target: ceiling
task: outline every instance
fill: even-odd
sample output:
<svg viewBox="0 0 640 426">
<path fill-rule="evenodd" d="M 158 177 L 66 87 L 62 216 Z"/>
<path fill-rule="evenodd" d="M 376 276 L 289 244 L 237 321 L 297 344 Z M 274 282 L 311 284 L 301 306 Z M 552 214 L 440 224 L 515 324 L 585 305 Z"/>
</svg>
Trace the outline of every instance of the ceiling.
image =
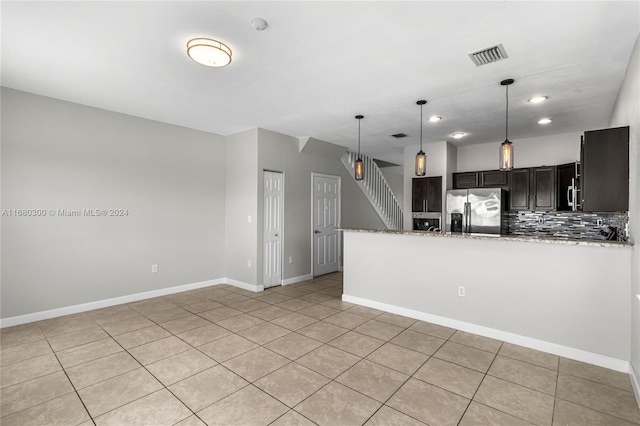
<svg viewBox="0 0 640 426">
<path fill-rule="evenodd" d="M 606 127 L 635 41 L 640 30 L 640 2 L 589 1 L 549 2 L 422 1 L 288 2 L 164 2 L 59 2 L 1 1 L 2 46 L 1 81 L 7 87 L 223 135 L 259 127 L 302 138 L 311 137 L 357 149 L 357 114 L 362 114 L 362 152 L 390 162 L 402 163 L 404 146 L 419 144 L 420 109 L 415 102 L 425 98 L 424 144 L 448 140 L 460 145 L 505 140 L 505 90 L 498 82 L 509 77 L 516 81 L 509 89 L 509 139 L 517 143 L 517 139 Z M 229 45 L 233 51 L 233 62 L 225 68 L 210 68 L 197 64 L 186 56 L 186 42 L 195 37 L 215 38 Z M 509 58 L 477 68 L 467 54 L 502 42 Z M 269 28 L 259 33 L 249 25 L 254 16 L 268 20 Z M 547 95 L 549 101 L 536 105 L 526 102 L 532 95 Z M 438 124 L 425 121 L 432 113 L 444 117 Z M 544 127 L 536 122 L 544 116 L 555 120 Z M 469 134 L 456 141 L 450 135 L 459 130 Z M 404 132 L 409 137 L 397 140 L 389 135 Z"/>
</svg>

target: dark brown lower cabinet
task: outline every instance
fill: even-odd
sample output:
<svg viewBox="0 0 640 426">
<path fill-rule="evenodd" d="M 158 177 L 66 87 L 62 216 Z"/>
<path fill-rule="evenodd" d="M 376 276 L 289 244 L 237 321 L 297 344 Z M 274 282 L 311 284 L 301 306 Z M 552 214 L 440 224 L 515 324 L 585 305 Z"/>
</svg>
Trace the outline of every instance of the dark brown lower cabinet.
<svg viewBox="0 0 640 426">
<path fill-rule="evenodd" d="M 436 177 L 414 178 L 412 180 L 412 212 L 442 212 L 442 176 Z"/>
</svg>

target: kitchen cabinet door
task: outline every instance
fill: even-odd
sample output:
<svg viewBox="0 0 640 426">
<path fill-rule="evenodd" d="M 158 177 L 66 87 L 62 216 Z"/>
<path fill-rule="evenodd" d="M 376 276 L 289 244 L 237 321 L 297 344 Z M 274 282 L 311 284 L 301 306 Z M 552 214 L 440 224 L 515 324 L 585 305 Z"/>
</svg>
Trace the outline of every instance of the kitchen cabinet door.
<svg viewBox="0 0 640 426">
<path fill-rule="evenodd" d="M 523 169 L 515 169 L 510 172 L 509 200 L 510 210 L 529 210 L 530 180 L 530 171 L 527 167 Z"/>
<path fill-rule="evenodd" d="M 556 211 L 572 211 L 572 206 L 569 205 L 572 197 L 571 190 L 572 192 L 572 181 L 575 182 L 576 176 L 576 162 L 558 165 L 556 169 Z"/>
<path fill-rule="evenodd" d="M 475 188 L 480 187 L 479 172 L 466 172 L 462 173 L 453 173 L 453 189 L 462 189 Z"/>
<path fill-rule="evenodd" d="M 481 178 L 482 187 L 508 187 L 508 172 L 496 170 L 491 171 L 484 171 L 480 172 Z"/>
<path fill-rule="evenodd" d="M 412 179 L 412 212 L 442 212 L 442 176 L 437 177 L 415 178 Z"/>
<path fill-rule="evenodd" d="M 611 212 L 628 211 L 629 205 L 629 127 L 615 128 L 585 132 L 582 147 L 582 174 L 581 178 L 582 192 L 582 210 L 590 212 Z"/>
<path fill-rule="evenodd" d="M 427 212 L 442 212 L 442 176 L 436 177 L 427 177 Z"/>
<path fill-rule="evenodd" d="M 427 196 L 427 178 L 412 178 L 412 212 L 425 212 L 427 208 L 426 204 Z"/>
<path fill-rule="evenodd" d="M 532 195 L 531 206 L 533 210 L 538 210 L 553 211 L 556 207 L 556 169 L 554 165 L 549 167 L 544 167 L 532 168 L 531 171 Z"/>
</svg>

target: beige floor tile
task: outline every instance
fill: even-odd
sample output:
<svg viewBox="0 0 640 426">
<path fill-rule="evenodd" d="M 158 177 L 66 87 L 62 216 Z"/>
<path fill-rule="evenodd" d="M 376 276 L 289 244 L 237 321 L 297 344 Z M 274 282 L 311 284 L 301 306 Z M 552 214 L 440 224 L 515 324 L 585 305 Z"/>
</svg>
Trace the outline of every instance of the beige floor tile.
<svg viewBox="0 0 640 426">
<path fill-rule="evenodd" d="M 260 319 L 249 314 L 243 314 L 235 316 L 217 322 L 218 325 L 223 327 L 235 333 L 262 323 L 264 323 L 264 321 Z"/>
<path fill-rule="evenodd" d="M 150 299 L 131 303 L 128 306 L 144 315 L 150 314 L 156 312 L 158 312 L 176 307 L 177 306 L 168 300 L 161 297 Z"/>
<path fill-rule="evenodd" d="M 251 300 L 251 298 L 243 295 L 232 293 L 234 292 L 227 292 L 229 293 L 219 297 L 212 299 L 218 302 L 223 304 L 228 305 L 239 303 L 245 301 Z"/>
<path fill-rule="evenodd" d="M 497 356 L 487 374 L 496 377 L 554 396 L 556 391 L 557 371 L 548 369 L 530 364 L 525 362 L 501 356 Z"/>
<path fill-rule="evenodd" d="M 491 407 L 525 421 L 538 425 L 551 425 L 553 413 L 554 398 L 550 396 L 534 390 L 496 378 L 490 376 L 486 376 L 476 394 L 474 401 Z"/>
<path fill-rule="evenodd" d="M 349 331 L 349 330 L 344 328 L 333 325 L 323 321 L 319 321 L 296 331 L 299 333 L 306 336 L 319 341 L 326 343 Z"/>
<path fill-rule="evenodd" d="M 258 347 L 256 343 L 250 341 L 236 334 L 232 334 L 201 346 L 198 349 L 218 362 L 221 363 Z"/>
<path fill-rule="evenodd" d="M 23 344 L 41 340 L 45 340 L 45 336 L 37 325 L 37 323 L 30 323 L 32 324 L 27 324 L 16 326 L 0 329 L 0 346 L 4 349 Z"/>
<path fill-rule="evenodd" d="M 331 382 L 296 407 L 296 411 L 321 426 L 352 425 L 362 425 L 382 404 L 340 384 L 335 382 Z"/>
<path fill-rule="evenodd" d="M 169 337 L 129 349 L 129 353 L 135 357 L 141 364 L 146 365 L 185 351 L 191 349 L 189 345 L 175 336 L 171 336 Z"/>
<path fill-rule="evenodd" d="M 74 390 L 66 375 L 61 370 L 54 373 L 8 387 L 2 389 L 0 395 L 0 412 L 3 417 L 26 409 L 56 398 L 73 392 Z"/>
<path fill-rule="evenodd" d="M 210 300 L 203 300 L 195 303 L 190 304 L 183 306 L 183 310 L 184 309 L 190 312 L 198 314 L 207 311 L 224 306 L 217 302 Z"/>
<path fill-rule="evenodd" d="M 293 407 L 305 399 L 330 381 L 329 379 L 309 369 L 295 363 L 291 363 L 271 373 L 255 382 L 254 384 L 261 389 L 288 406 Z"/>
<path fill-rule="evenodd" d="M 119 321 L 139 316 L 140 314 L 136 311 L 125 305 L 117 305 L 115 306 L 109 307 L 87 312 L 87 315 L 93 319 L 100 326 Z"/>
<path fill-rule="evenodd" d="M 379 348 L 368 356 L 367 359 L 405 374 L 411 375 L 422 366 L 429 357 L 425 354 L 408 349 L 391 343 L 387 343 Z"/>
<path fill-rule="evenodd" d="M 6 348 L 2 347 L 0 350 L 0 365 L 3 366 L 35 358 L 52 353 L 49 343 L 45 340 L 38 340 L 36 341 L 22 344 Z"/>
<path fill-rule="evenodd" d="M 427 322 L 421 321 L 416 322 L 408 328 L 411 330 L 443 339 L 448 339 L 454 334 L 456 330 L 454 329 Z"/>
<path fill-rule="evenodd" d="M 504 356 L 554 370 L 558 370 L 559 360 L 558 356 L 539 351 L 521 346 L 516 345 L 504 342 L 499 352 L 499 355 Z"/>
<path fill-rule="evenodd" d="M 64 368 L 69 368 L 73 366 L 81 364 L 119 352 L 123 351 L 122 347 L 111 338 L 105 339 L 66 349 L 57 353 L 57 357 Z"/>
<path fill-rule="evenodd" d="M 349 313 L 361 316 L 368 319 L 373 319 L 384 313 L 384 311 L 364 306 L 355 305 L 347 310 Z"/>
<path fill-rule="evenodd" d="M 231 334 L 230 331 L 218 325 L 207 322 L 208 325 L 190 330 L 176 335 L 181 339 L 193 346 L 200 346 Z"/>
<path fill-rule="evenodd" d="M 430 425 L 447 426 L 457 425 L 469 403 L 469 400 L 434 386 L 415 379 L 411 379 L 399 389 L 387 403 L 391 407 L 399 411 Z"/>
<path fill-rule="evenodd" d="M 303 315 L 297 312 L 292 312 L 285 315 L 272 320 L 271 322 L 280 326 L 288 329 L 293 331 L 298 330 L 311 324 L 317 322 L 317 319 Z"/>
<path fill-rule="evenodd" d="M 274 306 L 276 306 L 293 311 L 298 311 L 309 307 L 315 304 L 300 299 L 294 298 L 279 303 Z"/>
<path fill-rule="evenodd" d="M 361 357 L 365 357 L 385 343 L 384 341 L 352 331 L 344 334 L 329 342 L 328 344 Z"/>
<path fill-rule="evenodd" d="M 432 356 L 469 368 L 485 373 L 489 368 L 495 357 L 494 353 L 489 352 L 448 341 Z"/>
<path fill-rule="evenodd" d="M 274 293 L 270 293 L 267 291 L 265 291 L 265 295 L 261 295 L 256 298 L 256 299 L 269 304 L 275 304 L 283 302 L 287 300 L 291 299 L 291 297 L 285 295 Z"/>
<path fill-rule="evenodd" d="M 480 385 L 484 377 L 482 373 L 454 364 L 435 358 L 431 358 L 412 376 L 416 378 L 454 393 L 469 399 L 471 399 Z"/>
<path fill-rule="evenodd" d="M 302 309 L 298 312 L 304 315 L 320 320 L 340 312 L 340 310 L 331 308 L 320 304 L 321 305 L 314 305 L 310 307 Z"/>
<path fill-rule="evenodd" d="M 265 347 L 291 360 L 295 360 L 322 345 L 322 343 L 296 333 L 291 333 L 265 344 Z"/>
<path fill-rule="evenodd" d="M 206 424 L 199 419 L 196 415 L 193 415 L 175 424 L 174 426 L 207 426 Z"/>
<path fill-rule="evenodd" d="M 77 391 L 90 414 L 94 418 L 121 406 L 161 389 L 162 385 L 147 371 L 143 367 L 96 384 Z"/>
<path fill-rule="evenodd" d="M 163 328 L 174 334 L 178 334 L 187 331 L 205 326 L 212 323 L 203 318 L 199 316 L 195 315 L 189 315 L 183 317 L 166 322 L 162 323 L 161 326 Z"/>
<path fill-rule="evenodd" d="M 474 347 L 488 352 L 497 353 L 502 345 L 502 341 L 497 340 L 474 334 L 457 330 L 452 337 L 448 340 L 468 346 Z"/>
<path fill-rule="evenodd" d="M 281 337 L 291 333 L 291 331 L 287 329 L 271 323 L 265 322 L 241 331 L 238 334 L 260 345 L 262 345 Z"/>
<path fill-rule="evenodd" d="M 409 376 L 367 360 L 363 360 L 350 368 L 334 380 L 382 403 L 383 403 L 406 382 Z"/>
<path fill-rule="evenodd" d="M 409 330 L 405 330 L 389 341 L 392 343 L 429 355 L 431 355 L 437 351 L 445 342 L 445 340 L 432 336 Z"/>
<path fill-rule="evenodd" d="M 354 355 L 328 345 L 324 345 L 299 358 L 296 362 L 321 374 L 331 379 L 335 378 L 341 374 L 360 360 L 360 358 Z"/>
<path fill-rule="evenodd" d="M 270 426 L 315 426 L 315 424 L 294 410 L 290 410 L 282 416 L 277 419 L 277 420 L 270 424 Z"/>
<path fill-rule="evenodd" d="M 623 373 L 586 363 L 565 358 L 560 358 L 559 367 L 559 371 L 562 373 L 572 375 L 618 388 L 626 391 L 633 392 L 633 390 L 628 373 Z"/>
<path fill-rule="evenodd" d="M 111 425 L 115 426 L 148 424 L 149 425 L 160 426 L 164 425 L 169 426 L 173 425 L 177 422 L 185 419 L 191 415 L 191 411 L 166 389 L 162 389 L 98 417 L 95 420 L 97 426 L 106 426 Z"/>
<path fill-rule="evenodd" d="M 417 320 L 407 317 L 395 314 L 385 312 L 380 315 L 376 317 L 376 320 L 384 322 L 404 328 L 407 328 L 417 322 Z"/>
<path fill-rule="evenodd" d="M 288 411 L 288 408 L 283 404 L 259 389 L 253 386 L 248 386 L 197 413 L 205 422 L 208 426 L 225 426 L 232 425 L 255 426 L 267 425 Z M 251 410 L 246 408 L 251 406 Z"/>
<path fill-rule="evenodd" d="M 573 376 L 560 373 L 558 379 L 557 393 L 555 397 L 568 401 L 632 422 L 640 423 L 640 410 L 635 399 L 634 394 L 617 388 Z"/>
<path fill-rule="evenodd" d="M 355 306 L 355 305 L 349 302 L 345 302 L 339 299 L 332 299 L 320 303 L 320 305 L 326 306 L 335 309 L 340 310 L 344 310 L 349 308 Z"/>
<path fill-rule="evenodd" d="M 152 321 L 141 315 L 103 325 L 102 328 L 108 333 L 113 336 L 137 330 L 155 325 Z"/>
<path fill-rule="evenodd" d="M 378 321 L 374 319 L 367 322 L 355 328 L 354 331 L 376 338 L 387 341 L 393 338 L 403 331 L 403 328 L 390 324 L 384 322 Z"/>
<path fill-rule="evenodd" d="M 310 293 L 305 295 L 299 296 L 299 299 L 307 301 L 316 304 L 314 303 L 318 303 L 335 298 L 333 296 L 317 292 L 314 293 Z"/>
<path fill-rule="evenodd" d="M 206 319 L 210 321 L 215 322 L 227 319 L 239 315 L 243 314 L 243 312 L 226 306 L 224 306 L 217 308 L 199 313 L 199 315 Z"/>
<path fill-rule="evenodd" d="M 38 324 L 44 335 L 48 338 L 58 335 L 83 330 L 89 328 L 93 328 L 97 325 L 93 319 L 84 313 L 80 313 L 41 321 Z"/>
<path fill-rule="evenodd" d="M 114 354 L 72 367 L 66 369 L 66 373 L 76 389 L 81 389 L 127 372 L 137 369 L 141 366 L 131 355 L 126 352 L 119 352 Z"/>
<path fill-rule="evenodd" d="M 218 363 L 196 349 L 191 349 L 184 352 L 172 356 L 146 366 L 149 371 L 166 386 L 170 385 L 209 368 L 214 366 Z"/>
<path fill-rule="evenodd" d="M 489 426 L 530 426 L 531 424 L 490 407 L 474 402 L 472 402 L 463 417 L 458 426 L 476 426 L 480 425 Z"/>
<path fill-rule="evenodd" d="M 2 388 L 20 383 L 58 371 L 63 369 L 53 353 L 38 356 L 38 357 L 0 367 L 0 382 Z"/>
<path fill-rule="evenodd" d="M 400 412 L 385 405 L 380 408 L 365 424 L 367 426 L 425 426 L 425 424 Z"/>
<path fill-rule="evenodd" d="M 553 423 L 554 426 L 633 426 L 638 423 L 632 423 L 616 417 L 603 413 L 566 401 L 560 399 L 556 399 Z"/>
<path fill-rule="evenodd" d="M 153 325 L 153 326 L 117 335 L 113 337 L 123 348 L 128 349 L 146 344 L 165 338 L 170 337 L 171 333 L 157 325 Z"/>
<path fill-rule="evenodd" d="M 76 393 L 69 394 L 56 398 L 14 414 L 2 418 L 2 425 L 7 426 L 31 426 L 54 425 L 78 425 L 86 421 L 91 421 L 90 417 Z"/>
<path fill-rule="evenodd" d="M 174 307 L 172 308 L 156 312 L 148 313 L 144 315 L 151 320 L 157 323 L 163 323 L 177 319 L 187 316 L 192 315 L 189 311 L 178 307 Z"/>
<path fill-rule="evenodd" d="M 349 313 L 349 309 L 345 311 L 342 311 L 334 315 L 328 317 L 323 320 L 324 321 L 344 328 L 351 329 L 355 328 L 363 324 L 369 320 L 364 317 Z"/>
<path fill-rule="evenodd" d="M 266 321 L 270 321 L 288 314 L 292 312 L 288 310 L 277 306 L 270 305 L 264 308 L 256 310 L 251 312 L 251 315 L 259 318 Z"/>
<path fill-rule="evenodd" d="M 223 365 L 249 382 L 253 382 L 291 362 L 286 358 L 262 347 L 259 347 L 250 351 L 224 362 Z"/>
<path fill-rule="evenodd" d="M 48 338 L 49 343 L 52 349 L 57 352 L 66 349 L 104 339 L 110 336 L 100 328 L 96 326 L 79 331 L 63 334 Z"/>
<path fill-rule="evenodd" d="M 269 307 L 271 305 L 259 300 L 252 299 L 245 301 L 229 305 L 229 306 L 233 308 L 247 313 L 263 308 Z"/>
<path fill-rule="evenodd" d="M 168 389 L 182 401 L 188 407 L 195 412 L 199 411 L 248 385 L 249 383 L 232 372 L 220 365 L 211 368 L 183 380 L 168 387 Z"/>
</svg>

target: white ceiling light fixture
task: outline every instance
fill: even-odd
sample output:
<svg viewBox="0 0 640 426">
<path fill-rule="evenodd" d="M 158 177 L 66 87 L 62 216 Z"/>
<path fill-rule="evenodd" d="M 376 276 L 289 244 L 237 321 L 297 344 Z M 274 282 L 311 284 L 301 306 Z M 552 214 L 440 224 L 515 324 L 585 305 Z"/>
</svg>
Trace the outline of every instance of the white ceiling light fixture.
<svg viewBox="0 0 640 426">
<path fill-rule="evenodd" d="M 550 118 L 543 118 L 538 121 L 538 124 L 542 124 L 542 125 L 551 123 L 553 120 Z"/>
<path fill-rule="evenodd" d="M 254 17 L 251 22 L 251 26 L 257 31 L 263 31 L 268 28 L 268 23 L 265 19 L 258 17 Z"/>
<path fill-rule="evenodd" d="M 536 104 L 536 103 L 540 103 L 545 101 L 549 98 L 546 96 L 536 96 L 529 99 L 528 98 L 528 102 Z"/>
<path fill-rule="evenodd" d="M 450 135 L 455 139 L 459 139 L 467 135 L 463 132 L 457 132 Z"/>
<path fill-rule="evenodd" d="M 190 58 L 203 65 L 211 67 L 222 67 L 228 65 L 232 59 L 232 51 L 228 46 L 221 42 L 213 39 L 205 38 L 193 38 L 187 44 L 187 53 Z"/>
<path fill-rule="evenodd" d="M 442 118 L 441 116 L 433 115 L 427 119 L 431 122 L 437 122 L 441 120 Z"/>
</svg>

